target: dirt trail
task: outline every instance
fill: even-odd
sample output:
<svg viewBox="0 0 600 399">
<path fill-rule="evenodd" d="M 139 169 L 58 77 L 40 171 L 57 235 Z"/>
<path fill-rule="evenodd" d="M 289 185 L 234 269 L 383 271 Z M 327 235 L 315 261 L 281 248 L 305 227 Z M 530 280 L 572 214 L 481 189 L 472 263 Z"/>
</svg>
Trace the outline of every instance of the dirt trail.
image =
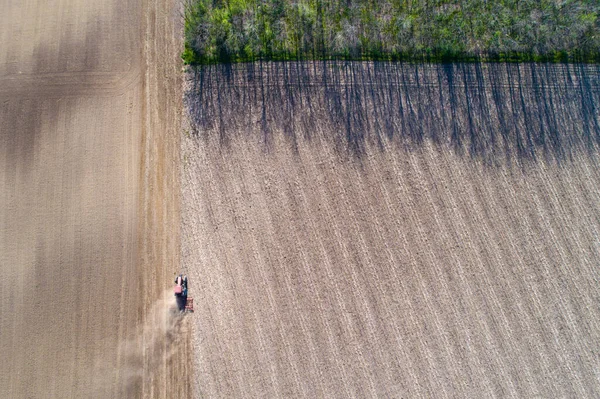
<svg viewBox="0 0 600 399">
<path fill-rule="evenodd" d="M 164 334 L 172 328 L 147 329 L 156 319 L 153 311 L 178 264 L 177 132 L 180 109 L 177 20 L 178 14 L 173 1 L 87 2 L 76 0 L 31 1 L 9 1 L 0 12 L 0 244 L 0 353 L 0 397 L 15 398 L 113 397 L 186 397 L 188 390 L 185 356 L 172 356 L 165 339 L 157 350 L 157 334 Z M 176 347 L 183 348 L 187 342 L 183 338 Z"/>
<path fill-rule="evenodd" d="M 196 397 L 595 397 L 600 394 L 596 348 L 600 335 L 599 286 L 600 178 L 598 163 L 597 67 L 559 66 L 546 72 L 534 66 L 490 66 L 476 85 L 462 84 L 476 66 L 454 66 L 450 73 L 435 66 L 377 66 L 343 65 L 349 71 L 341 76 L 320 74 L 321 65 L 213 67 L 209 74 L 189 82 L 202 89 L 197 98 L 188 98 L 197 124 L 190 129 L 182 144 L 182 263 L 195 283 L 197 310 L 194 316 L 195 393 Z M 531 84 L 532 77 L 545 79 L 537 86 Z M 499 125 L 513 116 L 517 118 L 511 125 Z M 510 80 L 520 72 L 524 81 Z M 523 147 L 531 134 L 531 147 Z"/>
</svg>

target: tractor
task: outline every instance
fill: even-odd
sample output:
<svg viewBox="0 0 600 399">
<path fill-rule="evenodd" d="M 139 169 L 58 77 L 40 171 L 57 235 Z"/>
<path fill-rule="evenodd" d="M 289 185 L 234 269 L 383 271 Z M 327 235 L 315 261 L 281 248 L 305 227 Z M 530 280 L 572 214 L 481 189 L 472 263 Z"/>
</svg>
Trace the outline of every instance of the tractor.
<svg viewBox="0 0 600 399">
<path fill-rule="evenodd" d="M 193 298 L 188 296 L 188 289 L 189 285 L 187 276 L 181 274 L 176 277 L 175 282 L 174 293 L 178 309 L 181 312 L 193 312 Z"/>
</svg>

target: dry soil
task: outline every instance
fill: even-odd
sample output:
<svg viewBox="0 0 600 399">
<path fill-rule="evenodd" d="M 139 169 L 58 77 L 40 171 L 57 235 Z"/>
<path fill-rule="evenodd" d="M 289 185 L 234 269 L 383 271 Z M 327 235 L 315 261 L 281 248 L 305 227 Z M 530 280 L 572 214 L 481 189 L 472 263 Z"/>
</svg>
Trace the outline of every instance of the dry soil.
<svg viewBox="0 0 600 399">
<path fill-rule="evenodd" d="M 135 397 L 188 397 L 189 388 L 185 356 L 186 334 L 170 335 L 173 329 L 186 330 L 183 322 L 165 316 L 168 304 L 160 299 L 178 265 L 178 152 L 177 126 L 181 101 L 178 56 L 178 11 L 172 1 L 84 1 L 78 0 L 24 1 L 11 0 L 3 3 L 0 18 L 0 275 L 0 398 Z"/>
<path fill-rule="evenodd" d="M 303 63 L 209 67 L 190 75 L 188 105 L 192 122 L 182 142 L 182 263 L 190 276 L 197 310 L 193 317 L 195 365 L 194 393 L 196 397 L 358 397 L 474 397 L 598 397 L 600 393 L 600 307 L 600 171 L 598 160 L 598 66 L 573 65 L 428 65 L 339 63 L 330 65 Z"/>
</svg>

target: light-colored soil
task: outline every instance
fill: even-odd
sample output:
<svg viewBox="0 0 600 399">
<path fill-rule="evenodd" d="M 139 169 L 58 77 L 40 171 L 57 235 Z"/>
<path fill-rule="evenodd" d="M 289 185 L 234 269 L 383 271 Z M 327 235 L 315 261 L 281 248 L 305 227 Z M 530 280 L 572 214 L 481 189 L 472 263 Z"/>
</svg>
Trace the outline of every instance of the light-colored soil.
<svg viewBox="0 0 600 399">
<path fill-rule="evenodd" d="M 538 86 L 510 80 L 494 87 L 503 100 L 495 103 L 487 81 L 475 87 L 436 80 L 438 71 L 397 72 L 376 84 L 328 81 L 330 86 L 267 72 L 263 80 L 247 70 L 223 67 L 196 81 L 203 101 L 193 106 L 196 125 L 187 130 L 182 143 L 182 262 L 191 278 L 197 308 L 194 315 L 195 397 L 598 397 L 600 393 L 599 359 L 600 321 L 600 177 L 596 138 L 579 146 L 582 123 L 599 135 L 597 68 L 588 69 L 588 80 L 572 78 L 563 68 L 551 72 L 564 78 Z M 490 137 L 485 114 L 496 122 L 504 110 L 517 117 L 499 150 L 485 141 L 487 152 L 469 151 L 469 136 L 460 149 L 453 140 L 452 120 L 459 124 L 456 134 L 468 134 L 471 126 L 480 137 Z M 562 149 L 533 143 L 534 160 L 517 148 L 516 132 L 547 125 L 554 118 L 573 118 L 559 121 Z M 403 78 L 411 79 L 413 89 L 401 88 L 393 106 L 404 106 L 405 118 L 389 117 L 396 135 L 376 134 L 386 126 L 376 116 L 390 100 L 385 93 Z M 449 96 L 455 84 L 454 108 L 435 105 L 436 98 Z M 541 97 L 548 101 L 545 115 L 520 111 L 545 105 L 532 101 Z M 593 98 L 586 121 L 582 116 L 581 99 Z M 529 79 L 537 72 L 524 65 L 520 71 Z M 337 125 L 328 106 L 336 107 L 341 116 Z M 362 117 L 364 137 L 353 136 Z M 439 134 L 437 144 L 427 133 L 435 127 Z"/>
<path fill-rule="evenodd" d="M 180 110 L 178 47 L 174 22 L 179 15 L 172 1 L 105 1 L 58 0 L 25 2 L 13 1 L 3 4 L 0 19 L 0 263 L 0 398 L 134 397 L 186 397 L 189 387 L 182 347 L 186 345 L 185 323 L 164 317 L 166 305 L 157 301 L 170 284 L 171 277 L 178 265 L 177 123 Z M 173 328 L 183 331 L 178 339 L 165 340 Z"/>
</svg>

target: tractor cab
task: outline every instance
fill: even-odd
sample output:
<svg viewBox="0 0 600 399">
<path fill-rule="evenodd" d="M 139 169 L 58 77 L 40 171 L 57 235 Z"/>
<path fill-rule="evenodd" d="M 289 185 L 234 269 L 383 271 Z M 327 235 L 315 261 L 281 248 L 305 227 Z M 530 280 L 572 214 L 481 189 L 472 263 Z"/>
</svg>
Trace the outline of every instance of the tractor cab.
<svg viewBox="0 0 600 399">
<path fill-rule="evenodd" d="M 176 277 L 175 281 L 174 294 L 176 298 L 177 307 L 180 312 L 187 312 L 185 311 L 193 312 L 193 298 L 188 296 L 189 283 L 186 275 L 181 274 Z"/>
</svg>

